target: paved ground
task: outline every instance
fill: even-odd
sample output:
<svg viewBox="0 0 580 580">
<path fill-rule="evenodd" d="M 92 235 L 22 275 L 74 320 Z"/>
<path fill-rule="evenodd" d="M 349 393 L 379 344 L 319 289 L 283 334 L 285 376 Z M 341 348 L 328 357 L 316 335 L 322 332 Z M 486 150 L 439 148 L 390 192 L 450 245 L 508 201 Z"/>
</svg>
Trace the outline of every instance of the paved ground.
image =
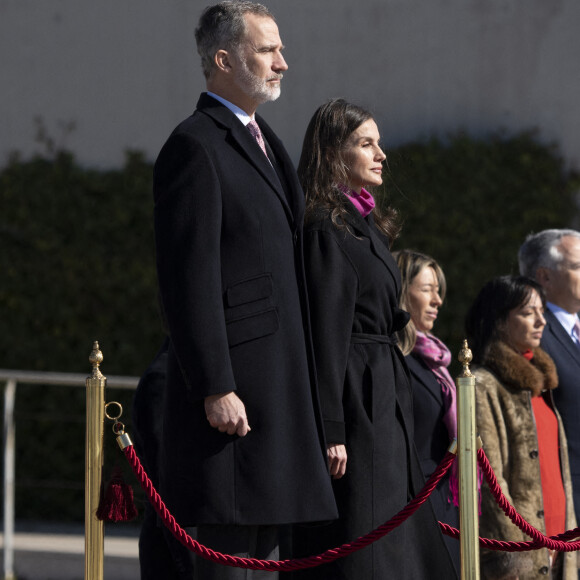
<svg viewBox="0 0 580 580">
<path fill-rule="evenodd" d="M 15 537 L 14 569 L 17 580 L 84 580 L 84 531 L 80 529 L 67 530 L 60 527 L 56 530 L 18 531 Z M 138 547 L 137 530 L 130 530 L 123 536 L 105 533 L 105 547 L 104 580 L 139 580 Z M 2 551 L 0 562 L 0 578 L 3 577 L 3 535 L 0 533 L 0 547 Z"/>
</svg>

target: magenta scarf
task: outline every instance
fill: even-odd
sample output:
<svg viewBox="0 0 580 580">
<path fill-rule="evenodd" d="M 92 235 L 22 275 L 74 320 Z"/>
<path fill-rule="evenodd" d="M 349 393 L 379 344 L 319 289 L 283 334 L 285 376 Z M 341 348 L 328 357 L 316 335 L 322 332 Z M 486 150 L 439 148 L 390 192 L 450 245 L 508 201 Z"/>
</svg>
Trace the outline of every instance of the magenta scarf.
<svg viewBox="0 0 580 580">
<path fill-rule="evenodd" d="M 450 441 L 457 438 L 456 386 L 447 368 L 451 361 L 451 353 L 444 343 L 432 334 L 427 334 L 417 331 L 416 342 L 412 352 L 419 355 L 435 375 L 441 387 L 446 408 L 443 420 L 448 430 Z M 452 502 L 455 506 L 459 507 L 458 463 L 457 456 L 453 462 L 449 484 L 451 497 L 448 501 Z M 483 474 L 478 465 L 477 471 L 479 514 L 481 516 L 481 487 Z"/>
<path fill-rule="evenodd" d="M 451 354 L 449 350 L 443 342 L 432 334 L 427 334 L 417 331 L 417 337 L 413 352 L 419 355 L 424 361 L 436 377 L 441 387 L 446 410 L 443 419 L 448 431 L 450 440 L 451 441 L 457 437 L 456 385 L 451 377 L 447 368 L 451 361 Z"/>
<path fill-rule="evenodd" d="M 358 210 L 362 217 L 368 216 L 374 208 L 375 204 L 373 196 L 366 190 L 362 187 L 360 194 L 346 186 L 340 184 L 339 188 L 349 199 Z"/>
<path fill-rule="evenodd" d="M 433 373 L 441 387 L 445 408 L 443 420 L 447 428 L 450 442 L 457 438 L 457 431 L 456 386 L 447 369 L 451 361 L 451 353 L 444 343 L 433 335 L 417 331 L 416 342 L 412 352 L 418 354 Z M 458 507 L 459 503 L 458 465 L 457 458 L 453 462 L 449 481 L 450 497 L 448 501 Z"/>
</svg>

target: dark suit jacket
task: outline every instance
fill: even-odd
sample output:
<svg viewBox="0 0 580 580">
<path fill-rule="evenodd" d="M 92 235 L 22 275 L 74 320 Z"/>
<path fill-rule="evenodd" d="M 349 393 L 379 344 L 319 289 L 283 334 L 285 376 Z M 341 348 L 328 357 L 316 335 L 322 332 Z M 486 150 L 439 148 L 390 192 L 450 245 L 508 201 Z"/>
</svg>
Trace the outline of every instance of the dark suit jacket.
<svg viewBox="0 0 580 580">
<path fill-rule="evenodd" d="M 562 418 L 568 443 L 569 458 L 574 496 L 574 501 L 576 517 L 580 522 L 580 430 L 578 426 L 580 415 L 580 350 L 551 311 L 547 308 L 544 315 L 547 323 L 542 335 L 541 346 L 555 362 L 559 380 L 559 387 L 553 391 L 554 402 Z"/>
<path fill-rule="evenodd" d="M 247 129 L 229 109 L 203 93 L 194 114 L 176 128 L 163 147 L 155 165 L 154 182 L 157 261 L 160 290 L 171 337 L 163 428 L 161 490 L 181 526 L 208 523 L 241 524 L 274 524 L 335 518 L 336 512 L 326 465 L 326 453 L 313 375 L 302 261 L 302 227 L 304 201 L 294 168 L 281 142 L 260 117 L 255 117 L 272 152 L 279 176 Z M 245 406 L 252 431 L 245 437 L 230 436 L 210 427 L 204 412 L 204 396 L 235 390 Z"/>
<path fill-rule="evenodd" d="M 443 421 L 445 406 L 441 387 L 435 375 L 428 367 L 420 356 L 413 353 L 405 357 L 411 376 L 411 386 L 413 391 L 414 439 L 422 470 L 426 479 L 433 473 L 445 455 L 450 443 L 448 430 Z M 458 508 L 450 501 L 449 474 L 440 483 L 430 496 L 430 500 L 438 520 L 459 528 L 459 517 Z M 459 573 L 460 567 L 460 542 L 445 535 L 444 539 L 456 569 Z"/>
</svg>

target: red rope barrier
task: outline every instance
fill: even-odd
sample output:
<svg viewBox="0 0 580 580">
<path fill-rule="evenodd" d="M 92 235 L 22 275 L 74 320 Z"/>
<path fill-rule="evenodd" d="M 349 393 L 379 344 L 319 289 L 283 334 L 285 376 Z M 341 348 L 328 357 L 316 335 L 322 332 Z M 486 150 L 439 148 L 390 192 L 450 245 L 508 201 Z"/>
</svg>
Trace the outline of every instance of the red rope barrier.
<svg viewBox="0 0 580 580">
<path fill-rule="evenodd" d="M 374 530 L 350 543 L 346 543 L 339 547 L 330 549 L 320 554 L 304 558 L 280 561 L 245 558 L 223 554 L 210 549 L 191 538 L 170 513 L 145 472 L 136 454 L 132 445 L 123 450 L 139 482 L 157 513 L 161 518 L 166 526 L 179 542 L 191 551 L 204 558 L 225 565 L 243 568 L 268 571 L 286 571 L 297 570 L 314 567 L 348 555 L 365 547 L 381 538 L 403 523 L 409 517 L 427 500 L 430 494 L 447 472 L 455 458 L 454 454 L 448 452 L 438 467 L 428 480 L 419 494 L 406 506 L 392 518 Z"/>
<path fill-rule="evenodd" d="M 140 484 L 154 508 L 172 534 L 188 549 L 201 557 L 225 565 L 267 571 L 290 571 L 314 567 L 346 556 L 367 546 L 385 536 L 409 518 L 424 503 L 447 472 L 455 458 L 454 454 L 448 452 L 421 491 L 410 503 L 389 520 L 369 533 L 339 547 L 329 549 L 318 555 L 297 559 L 276 561 L 237 557 L 217 552 L 201 544 L 189 536 L 170 513 L 145 472 L 131 444 L 123 450 Z M 499 485 L 483 449 L 478 449 L 478 462 L 494 497 L 503 511 L 520 530 L 533 539 L 531 541 L 511 542 L 479 537 L 480 546 L 497 551 L 520 552 L 545 548 L 562 552 L 580 551 L 580 541 L 569 541 L 580 536 L 580 527 L 549 538 L 527 522 L 506 499 Z M 439 522 L 442 533 L 455 539 L 459 539 L 460 531 L 444 522 Z"/>
<path fill-rule="evenodd" d="M 485 538 L 479 537 L 479 544 L 483 547 L 495 551 L 519 552 L 528 551 L 532 551 L 543 547 L 544 546 L 534 541 L 511 542 Z M 444 522 L 439 522 L 440 527 L 443 534 L 455 539 L 459 540 L 460 536 L 460 531 Z M 551 537 L 552 540 L 558 540 L 565 541 L 567 537 L 578 537 L 577 529 L 576 529 Z M 574 546 L 574 543 L 568 543 L 567 546 Z M 574 549 L 570 549 L 566 551 L 574 551 Z"/>
<path fill-rule="evenodd" d="M 532 526 L 511 506 L 503 494 L 483 449 L 478 449 L 478 462 L 485 476 L 493 496 L 506 515 L 523 532 L 534 539 L 532 541 L 510 542 L 479 537 L 480 546 L 496 551 L 520 552 L 536 550 L 544 547 L 563 552 L 580 551 L 580 541 L 570 542 L 571 539 L 580 537 L 580 527 L 549 538 Z M 460 532 L 455 528 L 439 521 L 442 533 L 455 539 L 459 539 Z"/>
<path fill-rule="evenodd" d="M 551 538 L 546 536 L 526 521 L 507 500 L 501 490 L 496 477 L 483 449 L 478 449 L 478 461 L 494 498 L 506 515 L 519 529 L 532 538 L 533 542 L 500 542 L 501 545 L 508 545 L 518 549 L 505 551 L 521 551 L 543 547 L 556 551 L 567 552 L 580 550 L 580 541 L 573 542 L 561 541 L 568 538 L 576 538 L 580 537 L 580 527 Z M 485 546 L 497 550 L 504 548 Z M 491 542 L 499 542 L 492 540 L 487 540 Z"/>
</svg>

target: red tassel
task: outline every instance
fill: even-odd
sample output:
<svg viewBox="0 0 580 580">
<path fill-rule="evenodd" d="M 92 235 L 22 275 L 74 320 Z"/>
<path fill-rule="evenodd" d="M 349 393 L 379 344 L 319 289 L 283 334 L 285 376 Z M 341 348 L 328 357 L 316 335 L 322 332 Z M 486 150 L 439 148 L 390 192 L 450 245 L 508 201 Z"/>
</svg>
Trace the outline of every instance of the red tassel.
<svg viewBox="0 0 580 580">
<path fill-rule="evenodd" d="M 137 510 L 134 503 L 133 489 L 124 481 L 120 467 L 116 466 L 114 470 L 113 475 L 107 486 L 105 493 L 102 493 L 96 515 L 98 519 L 105 521 L 117 522 L 122 521 L 130 521 L 136 518 L 137 514 Z"/>
</svg>

